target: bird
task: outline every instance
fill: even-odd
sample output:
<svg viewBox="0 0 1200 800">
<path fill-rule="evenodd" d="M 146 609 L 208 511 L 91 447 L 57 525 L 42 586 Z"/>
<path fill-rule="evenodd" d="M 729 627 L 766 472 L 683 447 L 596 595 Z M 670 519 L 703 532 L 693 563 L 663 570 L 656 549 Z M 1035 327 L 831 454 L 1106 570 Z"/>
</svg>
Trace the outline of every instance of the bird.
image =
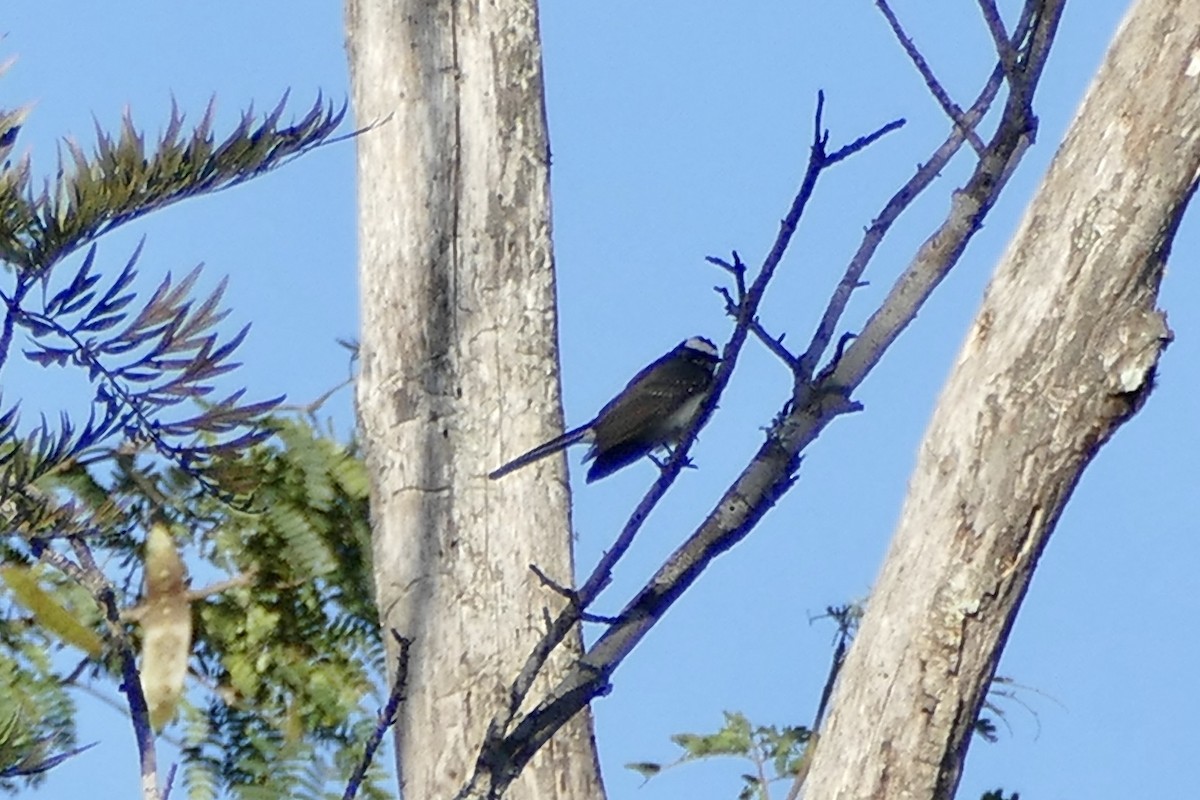
<svg viewBox="0 0 1200 800">
<path fill-rule="evenodd" d="M 594 419 L 530 450 L 491 472 L 488 477 L 494 480 L 579 442 L 592 445 L 583 460 L 592 462 L 587 474 L 588 484 L 607 476 L 660 448 L 677 444 L 689 427 L 713 388 L 715 372 L 720 359 L 716 346 L 707 338 L 696 336 L 687 339 L 637 373 L 621 392 L 604 406 Z"/>
</svg>

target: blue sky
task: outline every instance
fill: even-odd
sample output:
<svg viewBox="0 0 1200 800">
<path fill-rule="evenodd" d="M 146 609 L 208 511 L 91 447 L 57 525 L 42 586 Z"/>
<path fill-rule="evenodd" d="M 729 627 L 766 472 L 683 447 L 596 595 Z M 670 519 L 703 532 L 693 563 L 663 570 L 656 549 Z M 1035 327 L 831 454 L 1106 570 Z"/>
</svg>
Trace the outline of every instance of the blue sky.
<svg viewBox="0 0 1200 800">
<path fill-rule="evenodd" d="M 889 193 L 948 128 L 871 2 L 619 2 L 544 4 L 542 15 L 551 142 L 564 392 L 568 423 L 585 420 L 644 363 L 697 332 L 720 340 L 729 329 L 712 286 L 723 278 L 702 259 L 737 249 L 751 265 L 761 261 L 802 173 L 816 91 L 824 88 L 833 143 L 846 142 L 897 116 L 910 120 L 903 130 L 826 175 L 763 311 L 766 325 L 803 343 L 862 232 Z M 763 724 L 808 723 L 828 667 L 832 627 L 809 616 L 868 593 L 892 530 L 924 426 L 988 278 L 1093 74 L 1127 2 L 1092 0 L 1069 5 L 1039 96 L 1040 138 L 965 258 L 860 391 L 866 412 L 840 420 L 810 449 L 798 485 L 745 543 L 719 559 L 616 674 L 614 693 L 594 704 L 605 775 L 611 798 L 735 797 L 743 765 L 727 761 L 681 767 L 646 784 L 622 763 L 673 758 L 672 732 L 715 730 L 727 708 Z M 973 744 L 959 797 L 1001 786 L 1030 798 L 1183 797 L 1194 788 L 1186 749 L 1200 705 L 1193 689 L 1200 608 L 1194 577 L 1200 558 L 1196 401 L 1200 386 L 1200 242 L 1193 212 L 1181 228 L 1160 299 L 1177 337 L 1162 361 L 1157 392 L 1089 468 L 1051 541 L 1013 632 L 999 672 L 1021 685 L 998 744 Z M 340 5 L 280 2 L 185 4 L 14 0 L 0 21 L 0 53 L 18 60 L 0 84 L 0 105 L 34 104 L 22 142 L 43 172 L 52 169 L 55 139 L 68 134 L 89 142 L 94 118 L 111 129 L 126 106 L 150 133 L 162 128 L 173 96 L 194 120 L 214 93 L 226 127 L 247 104 L 267 109 L 290 87 L 298 112 L 320 91 L 339 100 L 348 94 Z M 205 285 L 229 275 L 230 328 L 254 321 L 240 355 L 251 394 L 307 402 L 346 376 L 346 356 L 334 339 L 357 336 L 353 145 L 322 150 L 253 184 L 176 207 L 102 241 L 101 263 L 122 264 L 141 235 L 148 237 L 141 268 L 147 284 L 205 261 Z M 787 391 L 788 376 L 773 358 L 752 349 L 694 454 L 697 463 L 640 537 L 599 610 L 614 610 L 682 539 L 753 451 Z M 971 2 L 896 0 L 895 9 L 957 100 L 968 104 L 990 67 L 990 44 Z M 137 787 L 134 747 L 127 723 L 115 713 L 85 700 L 84 738 L 102 744 L 55 772 L 44 795 L 129 798 Z M 653 474 L 646 464 L 587 487 L 572 453 L 579 563 L 587 566 L 603 550 Z M 851 328 L 866 317 L 947 205 L 947 193 L 965 173 L 957 163 L 883 247 L 847 317 Z M 43 373 L 13 369 L 1 376 L 5 390 L 53 412 L 58 402 Z M 350 396 L 343 392 L 332 409 L 348 425 Z"/>
</svg>

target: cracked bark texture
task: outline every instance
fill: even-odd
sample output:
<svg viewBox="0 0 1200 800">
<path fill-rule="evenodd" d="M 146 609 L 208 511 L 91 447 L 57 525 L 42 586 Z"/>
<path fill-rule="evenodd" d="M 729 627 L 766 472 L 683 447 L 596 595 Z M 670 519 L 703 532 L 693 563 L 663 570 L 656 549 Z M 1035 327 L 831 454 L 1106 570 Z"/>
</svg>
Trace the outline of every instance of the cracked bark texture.
<svg viewBox="0 0 1200 800">
<path fill-rule="evenodd" d="M 412 639 L 408 691 L 396 724 L 397 758 L 403 795 L 410 800 L 454 796 L 473 768 L 489 719 L 506 700 L 508 686 L 544 626 L 544 608 L 556 612 L 562 600 L 540 584 L 528 567 L 532 563 L 566 585 L 572 582 L 569 505 L 563 459 L 549 459 L 495 483 L 484 476 L 505 458 L 561 431 L 554 283 L 549 224 L 548 157 L 536 8 L 534 0 L 491 2 L 348 0 L 347 41 L 354 106 L 359 126 L 376 125 L 358 138 L 359 228 L 362 334 L 357 394 L 361 431 L 373 484 L 374 569 L 383 625 Z M 581 714 L 542 751 L 510 791 L 518 798 L 592 798 L 602 796 L 588 714 Z M 547 681 L 581 648 L 577 634 L 548 665 Z"/>
<path fill-rule="evenodd" d="M 1193 0 L 1140 0 L 1128 13 L 1052 165 L 999 265 L 927 430 L 898 527 L 859 632 L 839 678 L 834 707 L 816 751 L 804 794 L 809 798 L 942 798 L 954 796 L 971 729 L 1036 564 L 1082 471 L 1121 424 L 1139 409 L 1152 387 L 1154 369 L 1171 333 L 1155 304 L 1165 261 L 1179 219 L 1193 191 L 1200 166 L 1200 15 Z"/>
</svg>

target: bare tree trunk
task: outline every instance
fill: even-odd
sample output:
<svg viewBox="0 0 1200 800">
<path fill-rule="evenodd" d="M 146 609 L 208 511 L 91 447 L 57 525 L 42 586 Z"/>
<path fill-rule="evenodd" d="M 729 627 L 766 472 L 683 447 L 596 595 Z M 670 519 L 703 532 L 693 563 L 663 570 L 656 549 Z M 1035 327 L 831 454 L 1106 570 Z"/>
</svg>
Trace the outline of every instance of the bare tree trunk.
<svg viewBox="0 0 1200 800">
<path fill-rule="evenodd" d="M 379 125 L 359 138 L 362 334 L 358 405 L 372 479 L 377 597 L 385 627 L 413 639 L 408 686 L 397 729 L 401 789 L 408 800 L 452 797 L 473 769 L 489 719 L 507 702 L 509 685 L 544 628 L 544 608 L 562 603 L 532 575 L 531 563 L 568 586 L 572 582 L 569 505 L 561 458 L 495 485 L 484 477 L 504 456 L 560 431 L 554 279 L 549 231 L 548 152 L 535 0 L 483 3 L 446 0 L 348 0 L 348 45 L 355 110 L 360 125 Z M 588 715 L 582 714 L 557 736 L 512 788 L 517 797 L 591 798 L 602 795 Z M 553 661 L 578 656 L 578 635 L 554 657 L 544 681 L 558 675 Z M 500 418 L 522 441 L 499 441 Z"/>
<path fill-rule="evenodd" d="M 806 790 L 807 798 L 941 798 L 953 796 L 974 722 L 1034 567 L 1081 473 L 1102 444 L 1138 409 L 1152 388 L 1153 370 L 1171 334 L 1155 303 L 1166 255 L 1200 169 L 1200 18 L 1195 0 L 1140 0 L 1130 12 L 998 270 L 926 434 L 897 533 L 839 681 L 833 712 L 816 751 Z"/>
</svg>

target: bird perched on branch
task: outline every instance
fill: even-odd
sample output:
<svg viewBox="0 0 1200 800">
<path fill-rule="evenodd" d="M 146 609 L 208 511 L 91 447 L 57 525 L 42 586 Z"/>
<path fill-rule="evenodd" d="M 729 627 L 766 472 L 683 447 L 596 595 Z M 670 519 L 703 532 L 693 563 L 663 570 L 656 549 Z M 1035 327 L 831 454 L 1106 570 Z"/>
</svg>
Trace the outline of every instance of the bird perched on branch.
<svg viewBox="0 0 1200 800">
<path fill-rule="evenodd" d="M 712 388 L 715 371 L 720 359 L 717 349 L 711 341 L 703 337 L 691 337 L 640 371 L 617 396 L 604 406 L 593 420 L 545 443 L 512 460 L 488 475 L 493 480 L 574 444 L 584 442 L 592 445 L 583 460 L 594 460 L 586 475 L 589 483 L 609 475 L 658 449 L 677 444 L 696 416 Z"/>
</svg>

